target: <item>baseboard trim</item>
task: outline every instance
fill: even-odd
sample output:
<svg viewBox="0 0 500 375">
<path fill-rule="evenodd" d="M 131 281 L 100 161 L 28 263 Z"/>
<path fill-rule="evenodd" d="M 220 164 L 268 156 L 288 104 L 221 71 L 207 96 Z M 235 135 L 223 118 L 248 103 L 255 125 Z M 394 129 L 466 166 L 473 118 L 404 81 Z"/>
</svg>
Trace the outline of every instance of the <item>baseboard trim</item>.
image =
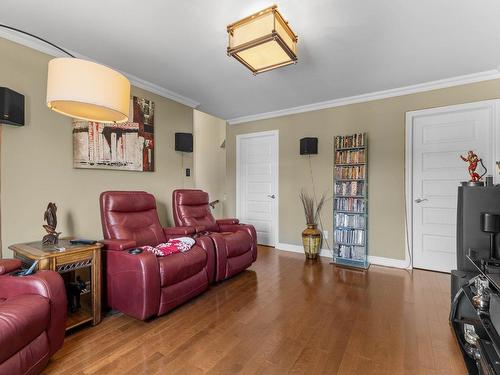
<svg viewBox="0 0 500 375">
<path fill-rule="evenodd" d="M 277 243 L 275 247 L 278 250 L 299 253 L 303 254 L 304 252 L 303 246 L 285 243 Z M 320 256 L 325 257 L 332 258 L 332 252 L 331 250 L 322 248 L 320 251 Z"/>
<path fill-rule="evenodd" d="M 411 269 L 407 260 L 402 260 L 390 258 L 375 256 L 369 256 L 368 258 L 370 263 L 374 265 L 389 267 L 394 268 L 407 269 Z M 275 247 L 277 250 L 284 251 L 299 253 L 304 253 L 303 247 L 299 245 L 290 244 L 286 243 L 277 243 Z M 322 248 L 319 255 L 322 257 L 332 258 L 332 250 L 328 249 Z"/>
<path fill-rule="evenodd" d="M 394 268 L 407 269 L 411 269 L 411 268 L 407 259 L 403 260 L 383 257 L 373 256 L 369 256 L 369 261 L 370 263 L 375 265 L 389 267 Z"/>
</svg>

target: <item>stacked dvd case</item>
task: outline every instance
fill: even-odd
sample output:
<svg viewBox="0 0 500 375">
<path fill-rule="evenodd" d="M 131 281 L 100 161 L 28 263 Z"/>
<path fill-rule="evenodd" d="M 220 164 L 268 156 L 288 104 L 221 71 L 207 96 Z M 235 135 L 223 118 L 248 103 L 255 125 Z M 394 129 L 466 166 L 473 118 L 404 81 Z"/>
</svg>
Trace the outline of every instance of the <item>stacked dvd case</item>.
<svg viewBox="0 0 500 375">
<path fill-rule="evenodd" d="M 344 166 L 336 167 L 336 176 L 338 176 L 338 179 L 341 180 L 349 179 L 350 180 L 364 180 L 365 178 L 365 167 L 364 165 L 360 165 L 348 166 L 342 165 Z"/>
<path fill-rule="evenodd" d="M 365 233 L 364 229 L 340 228 L 335 231 L 335 240 L 338 244 L 357 245 L 364 245 L 364 239 Z"/>
<path fill-rule="evenodd" d="M 335 198 L 335 203 L 334 208 L 339 211 L 349 211 L 355 213 L 364 213 L 366 208 L 366 201 L 361 198 L 347 198 L 342 197 L 338 198 Z"/>
<path fill-rule="evenodd" d="M 336 136 L 335 139 L 335 146 L 337 150 L 340 150 L 346 148 L 356 148 L 365 147 L 366 145 L 366 133 L 356 133 L 358 134 L 343 136 Z"/>
<path fill-rule="evenodd" d="M 366 132 L 351 135 L 335 137 L 334 148 L 334 191 L 335 195 L 334 204 L 334 238 L 335 244 L 333 256 L 334 263 L 341 265 L 365 269 L 369 268 L 368 255 L 368 172 L 367 165 L 368 153 Z"/>
<path fill-rule="evenodd" d="M 335 215 L 334 219 L 337 225 L 337 227 L 350 228 L 361 229 L 365 229 L 365 219 L 364 215 L 353 214 L 341 213 L 337 212 Z"/>
<path fill-rule="evenodd" d="M 354 150 L 338 151 L 335 156 L 335 161 L 337 165 L 342 164 L 353 164 L 364 163 L 365 161 L 365 150 L 363 149 L 357 149 L 359 150 Z"/>
<path fill-rule="evenodd" d="M 364 182 L 356 181 L 338 181 L 338 183 L 335 183 L 335 194 L 338 196 L 344 196 L 351 197 L 360 196 L 364 196 L 365 192 L 365 186 Z"/>
</svg>

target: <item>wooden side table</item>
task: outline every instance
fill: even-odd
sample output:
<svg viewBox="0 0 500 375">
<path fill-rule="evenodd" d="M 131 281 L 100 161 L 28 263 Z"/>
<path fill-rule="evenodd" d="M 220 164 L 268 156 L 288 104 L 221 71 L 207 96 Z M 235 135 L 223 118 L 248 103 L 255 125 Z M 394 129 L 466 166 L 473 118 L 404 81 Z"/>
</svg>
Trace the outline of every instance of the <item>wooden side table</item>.
<svg viewBox="0 0 500 375">
<path fill-rule="evenodd" d="M 91 245 L 72 245 L 67 237 L 65 239 L 60 239 L 58 245 L 42 245 L 41 241 L 11 245 L 9 249 L 14 252 L 14 257 L 21 260 L 24 266 L 28 267 L 38 260 L 38 270 L 52 270 L 61 274 L 64 278 L 69 298 L 75 302 L 73 311 L 68 311 L 67 330 L 91 321 L 93 326 L 101 322 L 101 249 L 103 245 L 99 243 Z M 85 285 L 85 289 L 81 290 L 75 287 L 78 280 L 80 286 Z M 81 308 L 76 304 L 80 300 Z"/>
</svg>

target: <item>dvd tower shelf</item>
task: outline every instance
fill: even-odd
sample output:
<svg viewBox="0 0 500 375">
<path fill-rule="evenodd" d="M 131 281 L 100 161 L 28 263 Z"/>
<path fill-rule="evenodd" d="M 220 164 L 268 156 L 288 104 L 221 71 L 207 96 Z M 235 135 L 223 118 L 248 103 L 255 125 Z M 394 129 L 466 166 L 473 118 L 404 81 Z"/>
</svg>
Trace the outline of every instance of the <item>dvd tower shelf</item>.
<svg viewBox="0 0 500 375">
<path fill-rule="evenodd" d="M 369 268 L 368 255 L 368 180 L 367 159 L 368 153 L 366 132 L 351 135 L 335 137 L 334 148 L 334 195 L 334 243 L 333 260 L 335 264 L 365 269 Z"/>
</svg>

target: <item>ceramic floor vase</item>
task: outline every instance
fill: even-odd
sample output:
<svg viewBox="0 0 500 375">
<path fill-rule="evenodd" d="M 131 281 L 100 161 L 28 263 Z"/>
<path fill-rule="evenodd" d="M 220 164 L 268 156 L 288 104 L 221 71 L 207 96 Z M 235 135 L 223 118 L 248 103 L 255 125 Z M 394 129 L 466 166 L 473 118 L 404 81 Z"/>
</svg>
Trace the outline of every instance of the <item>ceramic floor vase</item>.
<svg viewBox="0 0 500 375">
<path fill-rule="evenodd" d="M 317 224 L 307 224 L 307 228 L 302 232 L 302 238 L 304 250 L 307 259 L 316 259 L 319 253 L 321 244 L 321 231 L 317 229 Z"/>
</svg>

